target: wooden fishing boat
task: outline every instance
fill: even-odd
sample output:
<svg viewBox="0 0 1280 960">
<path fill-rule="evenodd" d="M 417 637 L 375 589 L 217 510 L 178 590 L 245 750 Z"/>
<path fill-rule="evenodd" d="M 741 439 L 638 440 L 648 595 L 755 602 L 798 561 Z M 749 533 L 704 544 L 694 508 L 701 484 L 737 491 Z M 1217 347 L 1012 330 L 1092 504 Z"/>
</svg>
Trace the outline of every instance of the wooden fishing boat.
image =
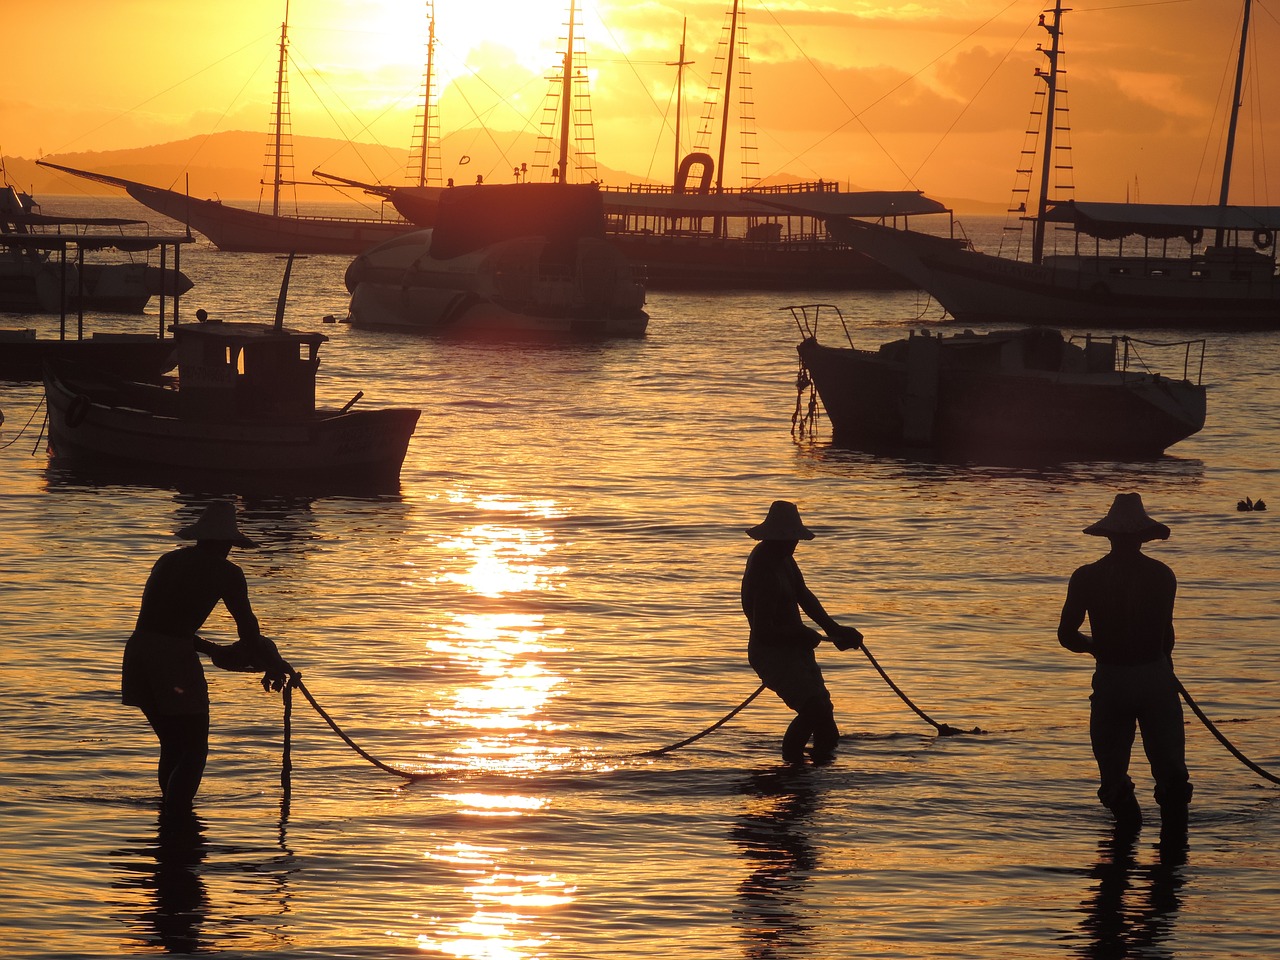
<svg viewBox="0 0 1280 960">
<path fill-rule="evenodd" d="M 138 383 L 62 362 L 47 363 L 44 378 L 52 455 L 73 465 L 130 466 L 170 471 L 298 480 L 309 484 L 330 479 L 380 484 L 397 480 L 420 410 L 407 408 L 353 410 L 361 392 L 340 409 L 317 409 L 315 381 L 324 334 L 283 327 L 283 290 L 275 323 L 221 322 L 180 323 L 172 327 L 178 370 L 177 386 Z"/>
<path fill-rule="evenodd" d="M 871 448 L 909 447 L 1017 456 L 1045 454 L 1071 458 L 1140 458 L 1156 456 L 1204 427 L 1207 391 L 1200 382 L 1205 340 L 1153 343 L 1122 336 L 1065 339 L 1059 331 L 1042 327 L 930 336 L 928 330 L 866 350 L 855 347 L 837 307 L 825 303 L 791 307 L 803 339 L 797 348 L 802 368 L 801 387 L 815 391 L 830 420 L 835 444 Z M 1137 370 L 1138 351 L 1150 348 L 1176 349 L 1184 359 L 1181 379 Z M 849 346 L 827 346 L 818 342 L 819 317 L 828 316 L 843 327 Z"/>
</svg>

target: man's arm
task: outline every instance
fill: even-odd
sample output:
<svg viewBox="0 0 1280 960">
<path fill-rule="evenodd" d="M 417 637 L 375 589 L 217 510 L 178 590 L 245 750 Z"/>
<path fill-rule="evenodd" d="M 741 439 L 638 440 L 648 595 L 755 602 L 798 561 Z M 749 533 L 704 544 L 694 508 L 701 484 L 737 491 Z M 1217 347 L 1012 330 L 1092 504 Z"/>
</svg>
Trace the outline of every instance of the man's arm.
<svg viewBox="0 0 1280 960">
<path fill-rule="evenodd" d="M 1080 570 L 1072 575 L 1069 582 L 1066 599 L 1061 613 L 1057 634 L 1059 642 L 1062 646 L 1072 652 L 1094 654 L 1095 646 L 1091 638 L 1080 631 L 1087 612 L 1087 605 L 1082 595 Z"/>
</svg>

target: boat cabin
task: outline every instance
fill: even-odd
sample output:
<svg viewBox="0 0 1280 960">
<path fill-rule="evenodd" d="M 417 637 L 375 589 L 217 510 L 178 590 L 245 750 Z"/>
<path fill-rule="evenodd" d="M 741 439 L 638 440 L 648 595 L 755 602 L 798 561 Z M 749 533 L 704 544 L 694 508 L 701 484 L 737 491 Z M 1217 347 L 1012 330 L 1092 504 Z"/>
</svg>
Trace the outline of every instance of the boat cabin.
<svg viewBox="0 0 1280 960">
<path fill-rule="evenodd" d="M 177 324 L 171 328 L 176 346 L 182 417 L 186 419 L 280 421 L 312 417 L 315 409 L 315 380 L 319 364 L 319 345 L 329 338 L 320 333 L 298 331 L 267 324 L 205 322 Z"/>
</svg>

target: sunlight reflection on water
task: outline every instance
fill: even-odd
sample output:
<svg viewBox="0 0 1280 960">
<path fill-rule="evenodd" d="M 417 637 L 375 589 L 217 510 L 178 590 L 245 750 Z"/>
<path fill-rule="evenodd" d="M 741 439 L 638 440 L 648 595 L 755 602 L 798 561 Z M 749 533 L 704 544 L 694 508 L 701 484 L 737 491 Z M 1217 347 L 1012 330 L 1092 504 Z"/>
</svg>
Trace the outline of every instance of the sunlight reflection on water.
<svg viewBox="0 0 1280 960">
<path fill-rule="evenodd" d="M 118 702 L 119 656 L 149 566 L 217 490 L 90 478 L 47 465 L 31 434 L 0 452 L 0 531 L 2 728 L 0 954 L 106 958 L 162 949 L 164 924 L 212 955 L 281 958 L 427 956 L 651 960 L 652 956 L 992 960 L 1102 956 L 1105 930 L 1131 934 L 1136 957 L 1264 956 L 1275 942 L 1280 806 L 1201 729 L 1188 725 L 1196 824 L 1186 865 L 1162 863 L 1149 831 L 1131 851 L 1109 848 L 1087 741 L 1088 666 L 1060 650 L 1052 633 L 1068 574 L 1098 549 L 1079 529 L 1098 518 L 1117 489 L 1136 488 L 1175 535 L 1151 550 L 1179 574 L 1179 675 L 1257 760 L 1275 766 L 1270 689 L 1280 677 L 1275 633 L 1280 576 L 1272 526 L 1280 510 L 1274 429 L 1280 335 L 1215 336 L 1209 349 L 1210 415 L 1205 431 L 1151 463 L 987 464 L 871 455 L 790 437 L 796 339 L 783 310 L 791 295 L 652 295 L 650 335 L 639 342 L 550 349 L 421 340 L 327 325 L 322 374 L 331 395 L 423 407 L 399 490 L 379 497 L 236 494 L 246 531 L 263 545 L 239 554 L 260 617 L 334 718 L 377 757 L 433 775 L 409 784 L 368 765 L 307 709 L 294 713 L 292 806 L 282 815 L 279 780 L 281 705 L 245 676 L 211 672 L 216 743 L 201 797 L 202 837 L 188 861 L 158 859 L 153 743 L 142 718 Z M 819 536 L 798 554 L 807 580 L 835 616 L 862 627 L 879 661 L 936 718 L 990 733 L 937 739 L 854 653 L 821 652 L 844 738 L 837 764 L 795 776 L 777 765 L 777 743 L 790 712 L 764 695 L 713 736 L 662 758 L 634 758 L 705 728 L 754 690 L 737 591 L 752 526 L 775 496 L 794 498 Z M 273 300 L 280 264 L 198 251 L 190 266 L 204 290 L 233 289 L 227 316 Z M 342 304 L 341 262 L 317 257 L 299 264 L 289 308 L 302 327 Z M 838 298 L 861 346 L 902 335 L 914 293 Z M 0 384 L 6 443 L 38 407 L 39 386 Z M 1272 513 L 1236 514 L 1236 500 L 1268 497 Z M 1172 887 L 1178 902 L 1156 917 L 1149 907 Z M 209 635 L 224 640 L 232 628 L 216 614 Z"/>
</svg>

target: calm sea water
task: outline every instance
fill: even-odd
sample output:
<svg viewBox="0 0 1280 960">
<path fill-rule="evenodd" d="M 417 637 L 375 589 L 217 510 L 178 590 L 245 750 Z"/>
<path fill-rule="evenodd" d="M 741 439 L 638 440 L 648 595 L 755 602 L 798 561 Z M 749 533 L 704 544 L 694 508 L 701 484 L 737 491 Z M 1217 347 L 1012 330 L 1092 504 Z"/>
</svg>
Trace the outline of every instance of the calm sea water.
<svg viewBox="0 0 1280 960">
<path fill-rule="evenodd" d="M 1160 849 L 1155 825 L 1118 847 L 1097 800 L 1086 733 L 1089 663 L 1060 649 L 1053 634 L 1068 574 L 1101 546 L 1081 533 L 1120 491 L 1136 490 L 1174 536 L 1149 548 L 1180 575 L 1177 664 L 1183 683 L 1246 755 L 1279 773 L 1276 518 L 1280 513 L 1276 420 L 1280 334 L 1209 335 L 1207 428 L 1156 461 L 1010 466 L 884 458 L 831 448 L 825 421 L 813 443 L 792 440 L 797 332 L 785 307 L 812 299 L 839 303 L 862 346 L 899 336 L 924 305 L 916 293 L 650 295 L 651 328 L 643 340 L 553 347 L 432 340 L 323 324 L 324 314 L 345 314 L 344 258 L 313 257 L 295 265 L 289 323 L 326 332 L 320 391 L 325 401 L 422 407 L 397 494 L 369 498 L 232 492 L 260 549 L 238 552 L 259 616 L 331 717 L 376 758 L 434 776 L 411 784 L 365 763 L 296 697 L 290 803 L 281 790 L 282 703 L 247 676 L 212 672 L 213 748 L 194 826 L 172 832 L 158 823 L 152 736 L 138 713 L 117 701 L 119 659 L 150 564 L 220 488 L 183 489 L 73 475 L 49 463 L 39 438 L 41 390 L 34 384 L 0 384 L 0 650 L 0 955 L 57 958 L 192 952 L 217 957 L 455 957 L 492 959 L 653 957 L 833 958 L 1252 957 L 1271 955 L 1280 932 L 1280 793 L 1229 755 L 1188 712 L 1189 759 L 1196 788 L 1187 848 Z M 768 693 L 706 739 L 655 759 L 633 756 L 700 732 L 755 690 L 736 593 L 752 526 L 775 498 L 793 498 L 819 537 L 797 552 L 810 584 L 835 616 L 864 630 L 870 650 L 910 698 L 935 719 L 984 734 L 939 738 L 888 689 L 859 652 L 821 651 L 844 737 L 836 765 L 788 771 L 776 748 L 790 713 Z M 200 243 L 183 254 L 196 288 L 183 302 L 229 319 L 270 316 L 283 265 L 273 257 L 218 254 Z M 1271 513 L 1237 513 L 1242 497 L 1270 499 Z M 230 619 L 217 612 L 206 634 L 231 639 Z M 1149 809 L 1150 781 L 1139 755 L 1133 773 Z"/>
</svg>

